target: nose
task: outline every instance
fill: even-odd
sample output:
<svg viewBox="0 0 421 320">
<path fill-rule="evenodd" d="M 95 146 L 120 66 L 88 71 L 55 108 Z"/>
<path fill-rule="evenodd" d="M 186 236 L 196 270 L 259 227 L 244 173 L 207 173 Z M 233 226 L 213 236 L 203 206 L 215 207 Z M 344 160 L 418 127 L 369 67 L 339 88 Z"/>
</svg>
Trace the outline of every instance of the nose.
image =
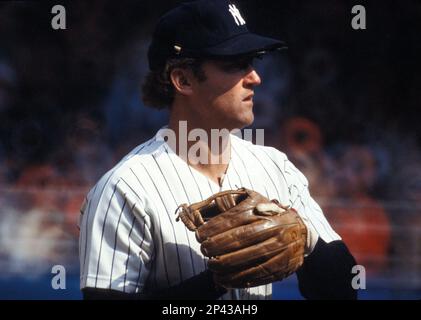
<svg viewBox="0 0 421 320">
<path fill-rule="evenodd" d="M 251 86 L 256 86 L 261 84 L 261 79 L 257 72 L 254 68 L 251 68 L 250 70 L 245 77 L 245 79 L 244 79 L 246 83 L 247 84 Z"/>
</svg>

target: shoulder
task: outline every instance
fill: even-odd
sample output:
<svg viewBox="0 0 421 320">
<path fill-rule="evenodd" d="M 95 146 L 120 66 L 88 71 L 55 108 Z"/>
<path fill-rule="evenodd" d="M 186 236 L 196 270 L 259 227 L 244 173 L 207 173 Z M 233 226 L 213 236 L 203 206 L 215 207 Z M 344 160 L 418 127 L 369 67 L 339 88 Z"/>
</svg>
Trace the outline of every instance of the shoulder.
<svg viewBox="0 0 421 320">
<path fill-rule="evenodd" d="M 141 144 L 136 147 L 126 155 L 112 168 L 101 177 L 90 191 L 88 196 L 92 197 L 96 194 L 102 194 L 108 191 L 118 191 L 123 193 L 132 192 L 135 190 L 141 190 L 142 188 L 141 182 L 146 172 L 145 168 L 147 167 L 152 155 L 160 151 L 163 142 L 155 139 L 155 137 Z"/>
<path fill-rule="evenodd" d="M 273 147 L 258 145 L 234 135 L 232 135 L 232 141 L 233 147 L 238 154 L 246 159 L 252 154 L 259 159 L 260 163 L 269 167 L 272 167 L 282 174 L 286 179 L 290 183 L 296 183 L 297 180 L 304 186 L 308 185 L 307 179 L 304 175 L 289 159 L 287 155 L 283 152 Z"/>
<path fill-rule="evenodd" d="M 254 144 L 250 141 L 243 139 L 240 137 L 235 135 L 231 135 L 233 147 L 240 152 L 245 153 L 250 152 L 257 155 L 263 155 L 267 158 L 269 158 L 277 162 L 282 161 L 280 162 L 288 161 L 287 155 L 281 151 L 273 147 L 256 144 Z"/>
</svg>

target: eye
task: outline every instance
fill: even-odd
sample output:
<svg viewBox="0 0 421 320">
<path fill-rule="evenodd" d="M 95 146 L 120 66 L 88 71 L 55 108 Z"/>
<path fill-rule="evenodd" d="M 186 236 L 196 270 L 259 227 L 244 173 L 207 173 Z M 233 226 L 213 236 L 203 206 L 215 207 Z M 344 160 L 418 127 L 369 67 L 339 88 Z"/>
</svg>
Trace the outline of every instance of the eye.
<svg viewBox="0 0 421 320">
<path fill-rule="evenodd" d="M 253 58 L 249 58 L 247 59 L 240 59 L 236 61 L 232 61 L 224 63 L 223 66 L 222 66 L 225 71 L 229 72 L 233 72 L 244 71 L 248 69 L 253 66 L 254 59 Z"/>
<path fill-rule="evenodd" d="M 248 69 L 248 68 L 253 66 L 253 61 L 254 63 L 253 59 L 250 59 L 239 63 L 239 68 L 243 70 Z"/>
</svg>

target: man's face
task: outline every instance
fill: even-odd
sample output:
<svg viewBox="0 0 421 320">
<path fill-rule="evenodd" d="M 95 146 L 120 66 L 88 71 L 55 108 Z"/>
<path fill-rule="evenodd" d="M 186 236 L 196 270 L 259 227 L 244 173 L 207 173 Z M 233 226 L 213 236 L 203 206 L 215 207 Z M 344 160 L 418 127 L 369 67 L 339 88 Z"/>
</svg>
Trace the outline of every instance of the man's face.
<svg viewBox="0 0 421 320">
<path fill-rule="evenodd" d="M 226 128 L 230 130 L 237 128 L 242 128 L 251 124 L 254 120 L 253 109 L 253 103 L 254 87 L 261 83 L 261 79 L 253 67 L 253 57 L 246 57 L 229 60 L 211 60 L 204 62 L 202 67 L 207 80 L 200 82 L 194 82 L 192 99 L 195 110 L 206 122 L 210 128 Z"/>
</svg>

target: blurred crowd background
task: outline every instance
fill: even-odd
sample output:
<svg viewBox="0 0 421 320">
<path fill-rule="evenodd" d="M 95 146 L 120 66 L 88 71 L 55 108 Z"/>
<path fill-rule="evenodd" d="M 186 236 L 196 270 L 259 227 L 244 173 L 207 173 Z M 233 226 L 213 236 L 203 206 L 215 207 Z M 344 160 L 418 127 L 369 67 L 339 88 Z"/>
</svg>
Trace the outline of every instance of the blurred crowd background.
<svg viewBox="0 0 421 320">
<path fill-rule="evenodd" d="M 251 31 L 286 40 L 289 51 L 267 56 L 255 65 L 264 82 L 256 89 L 255 104 L 256 120 L 252 128 L 265 128 L 265 144 L 284 151 L 309 180 L 311 192 L 336 230 L 343 238 L 358 261 L 367 271 L 366 289 L 359 296 L 369 299 L 421 298 L 421 149 L 419 108 L 421 100 L 421 1 L 314 1 L 292 0 L 270 1 L 241 1 L 237 2 Z M 93 1 L 64 2 L 8 1 L 0 2 L 0 298 L 79 298 L 78 229 L 79 208 L 87 192 L 99 178 L 130 150 L 154 134 L 169 119 L 166 111 L 157 111 L 142 104 L 140 87 L 147 70 L 146 53 L 153 27 L 159 16 L 181 1 Z M 51 267 L 57 264 L 65 266 L 68 274 L 67 293 L 51 290 Z M 351 29 L 351 10 L 354 4 L 364 4 L 367 14 L 367 30 Z M 61 3 L 66 9 L 66 30 L 53 30 L 51 7 Z M 275 286 L 274 298 L 298 298 L 293 278 Z"/>
</svg>

